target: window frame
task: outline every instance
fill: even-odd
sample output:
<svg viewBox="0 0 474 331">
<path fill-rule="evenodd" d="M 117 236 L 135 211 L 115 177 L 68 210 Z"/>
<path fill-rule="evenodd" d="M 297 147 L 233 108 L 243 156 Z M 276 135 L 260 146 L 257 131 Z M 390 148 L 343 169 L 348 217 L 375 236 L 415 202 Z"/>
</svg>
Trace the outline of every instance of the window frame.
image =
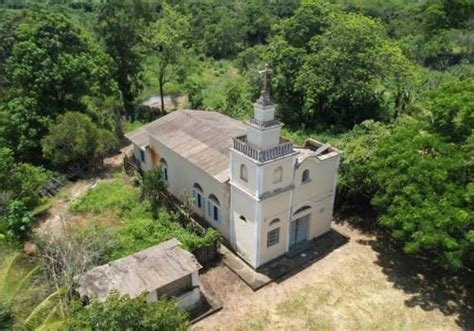
<svg viewBox="0 0 474 331">
<path fill-rule="evenodd" d="M 268 231 L 267 232 L 267 248 L 277 245 L 279 243 L 280 233 L 280 227 L 277 227 Z"/>
<path fill-rule="evenodd" d="M 139 150 L 140 152 L 140 159 L 141 163 L 145 163 L 146 161 L 145 155 L 145 151 L 144 150 L 140 148 Z"/>
<path fill-rule="evenodd" d="M 162 158 L 160 161 L 161 172 L 161 176 L 163 180 L 167 182 L 169 181 L 168 170 L 168 165 L 165 159 Z"/>
<path fill-rule="evenodd" d="M 208 198 L 208 210 L 207 214 L 212 220 L 216 222 L 220 222 L 221 220 L 221 213 L 220 206 L 219 202 L 217 198 L 214 194 L 211 194 Z"/>
<path fill-rule="evenodd" d="M 199 210 L 203 210 L 201 211 L 205 212 L 205 201 L 203 191 L 201 186 L 197 183 L 196 182 L 193 186 L 192 191 L 193 192 L 194 206 Z"/>
</svg>

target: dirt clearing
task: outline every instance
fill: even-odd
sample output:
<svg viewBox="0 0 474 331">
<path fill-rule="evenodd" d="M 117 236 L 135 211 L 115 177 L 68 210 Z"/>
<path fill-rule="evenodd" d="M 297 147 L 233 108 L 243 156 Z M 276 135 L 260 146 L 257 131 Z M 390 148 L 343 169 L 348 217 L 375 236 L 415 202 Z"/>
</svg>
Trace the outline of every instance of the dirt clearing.
<svg viewBox="0 0 474 331">
<path fill-rule="evenodd" d="M 93 217 L 85 217 L 81 215 L 72 215 L 69 211 L 69 207 L 72 201 L 96 185 L 98 181 L 110 179 L 114 171 L 122 166 L 124 155 L 130 153 L 132 149 L 132 145 L 128 145 L 120 150 L 120 152 L 104 160 L 104 167 L 102 171 L 95 175 L 89 178 L 76 181 L 65 186 L 61 191 L 54 199 L 49 209 L 38 219 L 38 225 L 35 229 L 35 232 L 41 235 L 59 235 L 63 233 L 66 228 L 76 224 L 80 225 L 84 225 Z"/>
<path fill-rule="evenodd" d="M 279 283 L 272 283 L 254 293 L 234 274 L 222 265 L 207 271 L 201 278 L 207 288 L 211 288 L 214 296 L 223 303 L 224 309 L 194 325 L 195 329 L 272 330 L 304 330 L 335 329 L 352 330 L 356 329 L 399 330 L 454 330 L 472 328 L 474 321 L 472 298 L 473 275 L 444 275 L 438 270 L 429 270 L 418 261 L 408 258 L 392 247 L 389 243 L 382 245 L 380 239 L 362 234 L 345 226 L 335 225 L 337 230 L 351 237 L 349 242 L 298 273 Z"/>
</svg>

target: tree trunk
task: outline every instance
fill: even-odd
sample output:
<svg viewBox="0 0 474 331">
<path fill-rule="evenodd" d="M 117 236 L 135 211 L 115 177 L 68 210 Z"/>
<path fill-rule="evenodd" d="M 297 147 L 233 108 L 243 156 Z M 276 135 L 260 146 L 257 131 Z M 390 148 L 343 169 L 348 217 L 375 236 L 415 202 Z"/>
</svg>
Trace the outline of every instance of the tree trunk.
<svg viewBox="0 0 474 331">
<path fill-rule="evenodd" d="M 164 82 L 162 78 L 163 77 L 160 77 L 159 82 L 160 95 L 161 101 L 161 111 L 163 115 L 165 111 L 164 106 L 164 97 L 163 93 L 164 87 Z"/>
</svg>

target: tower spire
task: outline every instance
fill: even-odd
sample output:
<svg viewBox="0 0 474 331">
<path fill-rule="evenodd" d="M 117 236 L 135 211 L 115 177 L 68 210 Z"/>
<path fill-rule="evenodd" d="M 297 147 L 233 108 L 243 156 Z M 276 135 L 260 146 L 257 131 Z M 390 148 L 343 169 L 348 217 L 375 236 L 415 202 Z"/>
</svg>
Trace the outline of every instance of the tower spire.
<svg viewBox="0 0 474 331">
<path fill-rule="evenodd" d="M 263 84 L 260 97 L 256 102 L 264 106 L 272 105 L 273 103 L 271 100 L 270 96 L 269 87 L 269 81 L 272 71 L 269 67 L 267 63 L 265 63 L 264 69 L 259 71 L 260 74 L 262 78 Z"/>
</svg>

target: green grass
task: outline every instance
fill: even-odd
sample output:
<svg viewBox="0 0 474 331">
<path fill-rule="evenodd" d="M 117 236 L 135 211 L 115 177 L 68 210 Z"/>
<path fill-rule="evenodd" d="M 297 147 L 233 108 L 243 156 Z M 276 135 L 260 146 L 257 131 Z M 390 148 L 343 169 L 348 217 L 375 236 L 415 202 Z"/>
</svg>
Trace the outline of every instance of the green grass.
<svg viewBox="0 0 474 331">
<path fill-rule="evenodd" d="M 132 122 L 127 121 L 124 125 L 124 129 L 125 133 L 128 133 L 133 131 L 141 127 L 147 123 L 145 123 L 141 121 L 137 120 Z"/>
<path fill-rule="evenodd" d="M 107 210 L 112 210 L 121 216 L 125 216 L 138 202 L 140 193 L 139 189 L 125 184 L 121 174 L 117 174 L 112 180 L 100 182 L 92 189 L 72 203 L 71 207 L 71 211 L 78 213 L 91 213 L 95 215 L 99 215 Z"/>
<path fill-rule="evenodd" d="M 149 204 L 140 200 L 140 190 L 125 182 L 121 174 L 117 174 L 113 179 L 101 182 L 95 187 L 76 200 L 71 206 L 71 211 L 85 215 L 90 213 L 100 218 L 100 215 L 117 215 L 119 226 L 111 229 L 113 240 L 113 250 L 109 253 L 108 260 L 113 260 L 136 252 L 173 238 L 177 238 L 183 244 L 183 248 L 192 251 L 198 248 L 212 244 L 219 240 L 219 234 L 214 229 L 208 229 L 201 234 L 190 228 L 186 228 L 178 221 L 176 216 L 162 208 L 157 219 L 153 219 Z"/>
</svg>

